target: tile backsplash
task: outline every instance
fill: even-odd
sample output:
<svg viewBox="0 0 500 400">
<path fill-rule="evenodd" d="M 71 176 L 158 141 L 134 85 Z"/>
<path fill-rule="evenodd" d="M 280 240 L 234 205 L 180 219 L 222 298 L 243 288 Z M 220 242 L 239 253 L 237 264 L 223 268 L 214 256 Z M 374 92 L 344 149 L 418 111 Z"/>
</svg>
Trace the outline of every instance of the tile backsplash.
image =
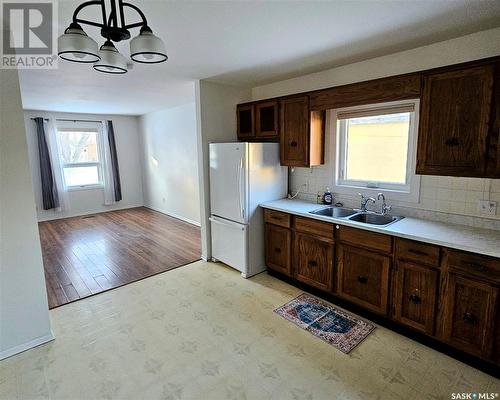
<svg viewBox="0 0 500 400">
<path fill-rule="evenodd" d="M 421 176 L 420 201 L 415 203 L 399 201 L 388 201 L 393 207 L 392 213 L 401 215 L 487 228 L 491 229 L 500 230 L 500 179 L 465 178 L 438 176 Z M 297 196 L 303 200 L 316 201 L 317 191 L 323 191 L 328 187 L 333 188 L 333 169 L 327 164 L 322 166 L 310 168 L 299 168 L 289 169 L 289 177 L 290 189 L 294 194 L 298 189 L 301 193 Z M 495 215 L 484 215 L 479 212 L 478 200 L 488 200 L 497 202 L 497 211 Z M 336 194 L 332 189 L 336 202 L 341 202 L 350 207 L 359 207 L 359 196 L 352 196 L 341 194 Z M 375 207 L 379 207 L 378 203 Z"/>
</svg>

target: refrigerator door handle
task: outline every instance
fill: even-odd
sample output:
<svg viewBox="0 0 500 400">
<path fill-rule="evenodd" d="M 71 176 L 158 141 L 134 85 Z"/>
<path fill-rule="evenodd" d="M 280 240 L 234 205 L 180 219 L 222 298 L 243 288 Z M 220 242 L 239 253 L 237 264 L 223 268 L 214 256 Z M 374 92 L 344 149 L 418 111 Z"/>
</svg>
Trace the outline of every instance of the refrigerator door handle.
<svg viewBox="0 0 500 400">
<path fill-rule="evenodd" d="M 240 214 L 242 218 L 245 218 L 245 211 L 243 205 L 243 201 L 242 197 L 243 193 L 242 194 L 242 189 L 243 179 L 242 181 L 243 175 L 243 156 L 240 160 L 240 163 L 238 173 L 238 188 L 239 200 Z"/>
<path fill-rule="evenodd" d="M 245 230 L 245 226 L 243 226 L 240 224 L 233 222 L 229 221 L 225 221 L 215 217 L 209 217 L 209 220 L 210 222 L 226 226 L 244 231 Z"/>
</svg>

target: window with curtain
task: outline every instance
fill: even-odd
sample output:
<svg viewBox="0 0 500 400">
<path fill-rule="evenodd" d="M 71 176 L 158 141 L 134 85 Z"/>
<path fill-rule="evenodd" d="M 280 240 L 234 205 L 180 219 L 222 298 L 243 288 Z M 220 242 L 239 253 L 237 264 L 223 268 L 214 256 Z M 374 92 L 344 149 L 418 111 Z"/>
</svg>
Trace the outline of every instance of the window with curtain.
<svg viewBox="0 0 500 400">
<path fill-rule="evenodd" d="M 60 153 L 61 164 L 65 185 L 69 188 L 101 187 L 103 183 L 103 177 L 100 143 L 99 130 L 97 129 L 58 129 L 57 133 L 59 137 Z"/>
<path fill-rule="evenodd" d="M 333 121 L 336 132 L 336 153 L 335 190 L 339 192 L 356 195 L 362 188 L 364 192 L 384 190 L 385 193 L 396 195 L 401 199 L 407 200 L 418 199 L 419 180 L 415 173 L 418 108 L 418 100 L 406 100 L 404 101 L 360 106 L 334 110 L 333 115 Z"/>
</svg>

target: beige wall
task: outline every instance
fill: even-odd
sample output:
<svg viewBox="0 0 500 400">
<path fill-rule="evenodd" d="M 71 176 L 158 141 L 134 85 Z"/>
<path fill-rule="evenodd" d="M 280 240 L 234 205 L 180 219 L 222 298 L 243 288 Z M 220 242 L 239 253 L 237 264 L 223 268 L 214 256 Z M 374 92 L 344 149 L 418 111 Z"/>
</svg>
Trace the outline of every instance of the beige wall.
<svg viewBox="0 0 500 400">
<path fill-rule="evenodd" d="M 252 88 L 252 95 L 255 100 L 319 89 L 411 72 L 498 55 L 500 54 L 500 27 L 433 44 L 406 51 L 395 53 L 387 56 L 379 57 L 315 73 Z"/>
<path fill-rule="evenodd" d="M 451 64 L 500 55 L 500 27 L 414 49 L 364 61 L 316 73 L 253 88 L 252 95 L 255 100 L 346 84 L 437 67 Z M 493 227 L 500 227 L 500 179 L 483 179 L 422 176 L 421 182 L 420 201 L 416 203 L 393 202 L 401 212 L 413 215 L 435 217 L 434 213 L 443 213 L 440 218 L 471 224 Z M 318 190 L 323 190 L 327 186 L 333 186 L 333 162 L 328 157 L 325 166 L 310 169 L 296 168 L 290 176 L 290 187 L 294 191 L 306 185 L 309 189 L 303 197 L 311 200 L 315 199 Z M 479 213 L 477 202 L 482 199 L 498 201 L 497 215 L 485 216 Z M 357 205 L 358 197 L 336 196 L 347 204 Z M 328 131 L 327 145 L 332 142 L 332 132 Z M 467 216 L 475 218 L 463 218 Z M 327 155 L 331 152 L 327 150 Z"/>
<path fill-rule="evenodd" d="M 144 205 L 148 207 L 194 224 L 200 225 L 200 209 L 197 150 L 196 113 L 195 102 L 189 104 L 153 112 L 139 117 L 139 128 L 141 137 L 143 161 L 143 177 Z"/>
<path fill-rule="evenodd" d="M 196 98 L 197 128 L 200 200 L 202 257 L 208 260 L 211 256 L 210 224 L 208 219 L 210 214 L 209 159 L 209 142 L 236 141 L 236 104 L 251 100 L 251 89 L 242 87 L 225 85 L 202 80 L 197 82 L 195 86 Z"/>
<path fill-rule="evenodd" d="M 0 237 L 0 359 L 4 358 L 53 339 L 50 327 L 47 298 L 32 184 L 28 156 L 26 137 L 17 71 L 13 70 L 0 70 Z"/>
</svg>

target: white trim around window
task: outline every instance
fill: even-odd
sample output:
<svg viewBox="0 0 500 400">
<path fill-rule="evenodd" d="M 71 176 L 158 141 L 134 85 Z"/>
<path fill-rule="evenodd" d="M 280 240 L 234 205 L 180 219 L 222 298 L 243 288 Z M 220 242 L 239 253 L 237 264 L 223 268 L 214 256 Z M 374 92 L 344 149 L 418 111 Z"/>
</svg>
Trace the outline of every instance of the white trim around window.
<svg viewBox="0 0 500 400">
<path fill-rule="evenodd" d="M 62 155 L 60 157 L 62 174 L 65 186 L 68 191 L 72 191 L 98 189 L 103 189 L 103 176 L 102 165 L 103 155 L 102 130 L 102 124 L 94 122 L 68 121 L 56 121 L 56 134 L 59 135 L 63 132 L 91 132 L 96 134 L 96 140 L 98 161 L 94 162 L 66 163 L 62 161 Z M 89 184 L 77 185 L 68 185 L 65 179 L 64 169 L 74 167 L 97 167 L 98 182 Z M 59 144 L 58 151 L 62 154 L 62 150 L 60 140 L 58 139 Z"/>
<path fill-rule="evenodd" d="M 357 196 L 360 192 L 367 196 L 374 196 L 383 191 L 387 199 L 415 203 L 419 202 L 420 182 L 420 176 L 415 174 L 418 124 L 419 112 L 419 99 L 406 100 L 351 107 L 331 110 L 329 123 L 333 145 L 330 145 L 330 159 L 334 160 L 333 165 L 334 184 L 333 189 L 335 193 Z M 410 112 L 409 135 L 407 153 L 406 178 L 404 184 L 381 182 L 360 181 L 345 179 L 343 173 L 345 169 L 347 149 L 346 128 L 346 122 L 348 118 L 354 118 L 368 116 L 384 115 L 401 112 Z M 383 162 L 384 154 L 380 154 L 380 162 Z M 366 168 L 371 167 L 367 164 Z"/>
</svg>

